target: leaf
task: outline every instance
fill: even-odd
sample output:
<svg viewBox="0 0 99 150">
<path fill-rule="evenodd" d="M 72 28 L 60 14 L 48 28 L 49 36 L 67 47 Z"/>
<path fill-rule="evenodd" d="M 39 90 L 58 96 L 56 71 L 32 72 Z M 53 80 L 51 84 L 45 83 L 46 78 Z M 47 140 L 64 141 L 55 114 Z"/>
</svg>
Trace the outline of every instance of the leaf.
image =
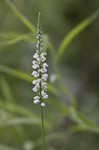
<svg viewBox="0 0 99 150">
<path fill-rule="evenodd" d="M 6 73 L 13 76 L 18 78 L 21 79 L 25 80 L 29 82 L 31 82 L 33 78 L 34 77 L 32 77 L 25 73 L 14 69 L 12 69 L 8 67 L 1 65 L 0 66 L 0 72 Z"/>
<path fill-rule="evenodd" d="M 99 134 L 99 126 L 98 126 L 92 121 L 88 119 L 87 118 L 87 117 L 83 115 L 83 114 L 72 107 L 68 107 L 70 108 L 70 113 L 72 120 L 73 120 L 78 124 L 73 126 L 69 129 L 72 129 L 74 131 L 89 131 L 94 132 L 98 134 Z"/>
<path fill-rule="evenodd" d="M 38 116 L 33 112 L 32 112 L 29 110 L 21 106 L 17 105 L 13 103 L 7 103 L 9 102 L 3 103 L 1 100 L 0 102 L 0 107 L 2 108 L 6 108 L 8 111 L 20 114 L 21 115 L 28 117 L 28 119 L 31 118 L 29 119 L 33 119 L 36 124 L 41 125 L 41 121 L 39 117 L 40 116 Z M 45 123 L 46 127 L 51 127 L 51 125 L 47 120 Z"/>
<path fill-rule="evenodd" d="M 34 36 L 30 34 L 26 34 L 20 33 L 10 32 L 12 33 L 0 33 L 0 39 L 1 37 L 0 42 L 0 46 L 4 46 L 3 47 L 15 44 L 21 41 L 26 41 L 30 42 L 31 40 L 31 42 L 35 41 L 35 40 Z M 0 49 L 1 52 L 3 50 L 1 49 Z"/>
<path fill-rule="evenodd" d="M 93 124 L 95 123 L 89 120 L 80 112 L 76 111 L 77 110 L 73 107 L 71 107 L 70 110 L 71 115 L 72 119 L 78 123 L 80 125 L 84 125 L 92 127 L 97 125 Z"/>
<path fill-rule="evenodd" d="M 4 96 L 7 101 L 13 101 L 14 100 L 11 90 L 7 81 L 7 79 L 6 81 L 4 77 L 0 77 L 2 78 L 0 79 L 2 91 Z"/>
<path fill-rule="evenodd" d="M 0 38 L 4 39 L 1 41 L 7 40 L 11 40 L 15 39 L 20 38 L 24 40 L 31 41 L 35 40 L 34 35 L 33 35 L 29 33 L 23 34 L 25 33 L 13 32 L 1 32 L 0 34 Z"/>
<path fill-rule="evenodd" d="M 5 73 L 9 75 L 13 76 L 17 78 L 22 79 L 29 82 L 32 82 L 33 78 L 32 76 L 28 75 L 28 74 L 18 70 L 14 69 L 12 69 L 3 65 L 0 65 L 0 72 Z M 56 95 L 58 95 L 59 94 L 58 89 L 57 89 L 50 84 L 48 82 L 48 88 L 50 92 Z"/>
<path fill-rule="evenodd" d="M 56 61 L 58 62 L 60 58 L 61 60 L 61 57 L 66 49 L 67 49 L 68 46 L 76 36 L 80 34 L 80 32 L 81 32 L 93 22 L 99 14 L 99 8 L 93 15 L 88 18 L 84 20 L 71 30 L 64 38 L 59 47 L 56 57 Z"/>
<path fill-rule="evenodd" d="M 76 112 L 76 115 L 79 120 L 81 120 L 82 123 L 88 126 L 91 126 L 92 127 L 96 125 L 91 121 L 86 118 L 81 112 Z"/>
<path fill-rule="evenodd" d="M 6 46 L 15 44 L 21 41 L 22 39 L 23 41 L 23 37 L 19 37 L 11 40 L 8 40 L 0 42 L 0 46 L 4 46 L 5 47 Z M 2 50 L 2 49 L 1 48 L 1 50 Z"/>
<path fill-rule="evenodd" d="M 33 113 L 23 107 L 12 103 L 7 103 L 9 102 L 3 103 L 1 100 L 0 102 L 0 106 L 1 108 L 5 108 L 12 112 L 19 113 L 19 114 L 24 115 L 31 118 L 34 118 L 35 116 Z M 36 115 L 36 117 L 37 117 L 37 116 Z"/>
<path fill-rule="evenodd" d="M 12 4 L 10 0 L 5 0 L 5 1 L 8 5 L 12 11 L 19 19 L 32 33 L 35 33 L 36 29 L 35 31 L 35 28 L 27 18 L 21 14 L 18 10 L 14 5 L 15 4 Z"/>
<path fill-rule="evenodd" d="M 89 131 L 99 134 L 99 127 L 91 127 L 79 125 L 78 125 L 71 127 L 72 132 L 73 131 L 77 131 L 75 132 L 80 131 Z"/>
<path fill-rule="evenodd" d="M 37 125 L 41 125 L 41 120 L 36 117 L 35 118 L 31 118 L 21 117 L 20 118 L 16 118 L 7 120 L 0 121 L 0 127 L 3 127 L 1 126 L 6 127 L 10 126 L 23 125 L 31 125 L 36 124 Z"/>
</svg>

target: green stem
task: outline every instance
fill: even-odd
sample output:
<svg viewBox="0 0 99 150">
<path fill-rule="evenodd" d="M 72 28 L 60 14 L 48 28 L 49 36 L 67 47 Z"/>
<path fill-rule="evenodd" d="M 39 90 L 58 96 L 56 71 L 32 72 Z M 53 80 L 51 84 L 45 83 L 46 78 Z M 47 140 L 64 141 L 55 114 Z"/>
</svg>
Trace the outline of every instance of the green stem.
<svg viewBox="0 0 99 150">
<path fill-rule="evenodd" d="M 44 110 L 42 106 L 41 107 L 41 127 L 42 139 L 42 150 L 46 150 L 46 146 L 45 137 L 45 132 L 44 119 Z"/>
<path fill-rule="evenodd" d="M 41 111 L 41 127 L 42 141 L 42 150 L 46 150 L 45 136 L 45 132 L 44 119 L 44 109 L 41 105 L 40 107 Z M 40 35 L 40 13 L 39 11 L 38 18 L 38 23 L 37 28 Z M 41 82 L 40 83 L 40 106 L 42 102 L 42 98 L 41 91 L 42 91 Z M 40 41 L 40 36 L 39 39 L 39 58 L 41 53 L 40 50 L 40 46 L 41 48 Z M 40 63 L 40 70 L 41 68 L 41 61 Z M 41 80 L 41 72 L 39 77 L 40 77 Z"/>
</svg>

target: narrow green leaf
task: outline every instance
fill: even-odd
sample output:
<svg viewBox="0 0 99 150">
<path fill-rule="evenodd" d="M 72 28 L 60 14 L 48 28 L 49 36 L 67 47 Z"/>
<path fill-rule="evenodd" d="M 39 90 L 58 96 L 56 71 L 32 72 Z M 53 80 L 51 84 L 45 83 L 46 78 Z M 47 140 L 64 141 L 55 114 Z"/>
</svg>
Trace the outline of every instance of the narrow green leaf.
<svg viewBox="0 0 99 150">
<path fill-rule="evenodd" d="M 28 74 L 18 70 L 14 69 L 12 69 L 3 65 L 0 65 L 0 72 L 5 73 L 9 75 L 13 76 L 17 78 L 22 79 L 29 82 L 32 82 L 33 78 L 32 76 L 28 75 Z M 48 83 L 48 88 L 50 92 L 56 95 L 58 95 L 59 92 L 57 91 L 59 90 L 54 87 L 52 87 L 54 86 Z"/>
<path fill-rule="evenodd" d="M 70 111 L 72 119 L 78 123 L 79 125 L 91 127 L 96 127 L 96 124 L 90 120 L 88 118 L 87 120 L 87 116 L 86 118 L 81 112 L 76 111 L 76 109 L 72 107 L 71 106 Z"/>
<path fill-rule="evenodd" d="M 1 65 L 0 66 L 0 72 L 1 72 L 11 75 L 20 79 L 27 80 L 25 81 L 31 82 L 33 78 L 34 77 L 32 77 L 25 73 L 21 71 L 15 70 L 17 69 L 12 69 L 8 67 Z"/>
<path fill-rule="evenodd" d="M 5 0 L 6 2 L 13 12 L 25 26 L 33 33 L 36 31 L 35 28 L 27 18 L 21 14 L 18 10 L 14 5 L 15 4 L 12 4 L 10 0 Z"/>
<path fill-rule="evenodd" d="M 93 132 L 99 134 L 99 127 L 91 127 L 79 125 L 75 125 L 77 126 L 74 126 L 70 128 L 72 131 L 77 131 L 75 132 L 80 131 L 88 131 Z"/>
<path fill-rule="evenodd" d="M 21 41 L 33 41 L 33 39 L 28 39 L 30 38 L 23 36 L 22 36 L 9 40 L 1 41 L 0 44 L 0 46 L 4 46 L 3 47 L 15 44 L 20 42 Z M 3 50 L 1 49 L 0 49 L 1 52 Z"/>
<path fill-rule="evenodd" d="M 23 40 L 23 37 L 19 37 L 11 40 L 8 40 L 0 42 L 0 46 L 6 46 L 15 44 Z"/>
<path fill-rule="evenodd" d="M 0 33 L 0 46 L 4 47 L 7 46 L 15 44 L 21 41 L 32 42 L 34 41 L 35 43 L 35 37 L 31 34 L 27 34 L 29 33 L 25 34 L 21 33 L 12 32 L 10 33 Z M 1 52 L 3 49 L 0 49 Z"/>
<path fill-rule="evenodd" d="M 67 49 L 68 46 L 77 35 L 79 35 L 80 31 L 81 32 L 89 25 L 94 21 L 99 14 L 99 8 L 93 15 L 88 18 L 84 20 L 70 31 L 64 38 L 59 47 L 56 57 L 56 61 L 60 61 L 58 60 L 62 58 L 61 57 L 66 49 Z"/>
<path fill-rule="evenodd" d="M 2 42 L 4 40 L 12 40 L 18 38 L 22 38 L 23 40 L 32 41 L 34 40 L 35 42 L 35 38 L 33 34 L 28 33 L 24 34 L 25 33 L 11 32 L 1 32 L 0 34 L 0 38 L 2 38 Z"/>
<path fill-rule="evenodd" d="M 36 115 L 23 107 L 12 103 L 7 103 L 9 102 L 3 103 L 1 100 L 0 102 L 0 107 L 8 109 L 8 111 L 9 111 L 13 112 L 18 113 L 27 117 L 33 118 L 36 117 L 37 119 L 37 116 L 34 116 Z"/>
<path fill-rule="evenodd" d="M 12 101 L 14 100 L 11 90 L 8 83 L 5 79 L 6 78 L 2 77 L 0 79 L 2 91 L 4 96 L 6 100 L 11 102 Z"/>
<path fill-rule="evenodd" d="M 33 112 L 32 112 L 29 110 L 21 106 L 17 105 L 13 103 L 7 103 L 9 102 L 3 103 L 1 100 L 0 102 L 0 106 L 1 108 L 5 108 L 9 111 L 12 112 L 17 113 L 26 117 L 28 117 L 29 120 L 29 118 L 32 119 L 30 118 L 34 119 L 34 122 L 39 125 L 42 124 L 40 122 L 42 121 L 38 118 L 40 117 L 38 116 Z M 46 127 L 50 127 L 51 125 L 47 120 L 45 123 Z"/>
<path fill-rule="evenodd" d="M 31 124 L 41 125 L 41 120 L 38 118 L 37 117 L 33 118 L 19 117 L 21 118 L 17 118 L 6 120 L 0 121 L 0 127 L 3 127 L 1 126 L 6 127 L 11 126 L 24 125 L 33 125 Z"/>
<path fill-rule="evenodd" d="M 78 118 L 79 119 L 86 125 L 91 126 L 95 126 L 95 124 L 84 116 L 81 112 L 76 112 L 76 115 Z"/>
<path fill-rule="evenodd" d="M 58 89 L 52 86 L 53 85 L 48 83 L 48 88 L 50 92 L 56 95 L 59 95 L 59 93 Z"/>
</svg>

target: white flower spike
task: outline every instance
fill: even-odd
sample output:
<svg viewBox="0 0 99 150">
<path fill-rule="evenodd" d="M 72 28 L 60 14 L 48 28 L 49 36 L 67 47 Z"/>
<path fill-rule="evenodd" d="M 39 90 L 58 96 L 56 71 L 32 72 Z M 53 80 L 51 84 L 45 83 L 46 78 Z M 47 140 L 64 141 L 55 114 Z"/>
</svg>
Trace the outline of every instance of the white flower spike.
<svg viewBox="0 0 99 150">
<path fill-rule="evenodd" d="M 41 34 L 39 22 L 39 18 L 38 17 L 37 33 L 36 37 L 36 41 L 37 41 L 35 45 L 35 53 L 33 55 L 32 68 L 33 70 L 32 75 L 35 79 L 32 82 L 33 87 L 32 89 L 34 97 L 33 98 L 33 102 L 34 104 L 38 104 L 39 103 L 41 107 L 46 107 L 46 104 L 45 99 L 49 98 L 48 97 L 47 93 L 46 93 L 48 88 L 47 86 L 48 72 L 47 74 L 48 70 L 47 71 L 48 66 L 46 60 L 47 53 L 45 52 L 43 52 L 43 38 Z"/>
</svg>

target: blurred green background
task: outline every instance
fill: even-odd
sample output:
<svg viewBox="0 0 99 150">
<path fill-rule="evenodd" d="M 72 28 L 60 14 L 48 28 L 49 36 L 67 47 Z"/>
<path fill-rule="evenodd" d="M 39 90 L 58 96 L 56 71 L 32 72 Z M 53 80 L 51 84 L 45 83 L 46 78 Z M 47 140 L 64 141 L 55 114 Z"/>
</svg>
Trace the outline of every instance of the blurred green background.
<svg viewBox="0 0 99 150">
<path fill-rule="evenodd" d="M 35 43 L 35 39 L 37 20 L 39 10 L 41 14 L 41 28 L 43 32 L 44 40 L 44 47 L 48 54 L 49 76 L 48 86 L 49 88 L 49 98 L 47 101 L 47 107 L 45 111 L 46 140 L 47 144 L 47 150 L 94 150 L 92 149 L 99 150 L 99 0 L 27 0 L 0 0 L 0 150 L 41 150 L 41 129 L 40 108 L 32 103 L 32 99 L 33 95 L 32 90 L 32 76 L 31 78 L 32 67 L 31 67 L 33 47 Z"/>
</svg>

